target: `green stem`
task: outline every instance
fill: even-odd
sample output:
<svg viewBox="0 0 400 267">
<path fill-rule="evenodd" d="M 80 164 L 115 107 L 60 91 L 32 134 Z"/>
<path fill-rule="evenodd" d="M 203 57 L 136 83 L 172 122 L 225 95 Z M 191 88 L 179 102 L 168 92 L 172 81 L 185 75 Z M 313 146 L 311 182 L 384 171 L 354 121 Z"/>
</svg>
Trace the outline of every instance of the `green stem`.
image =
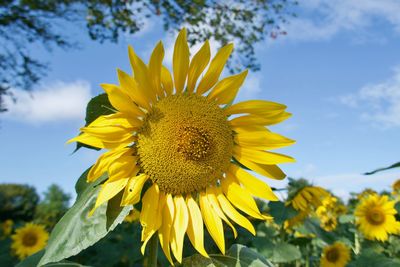
<svg viewBox="0 0 400 267">
<path fill-rule="evenodd" d="M 157 263 L 158 245 L 158 235 L 156 234 L 154 234 L 149 241 L 148 248 L 149 248 L 148 253 L 148 262 L 147 266 L 150 267 L 157 267 Z"/>
</svg>

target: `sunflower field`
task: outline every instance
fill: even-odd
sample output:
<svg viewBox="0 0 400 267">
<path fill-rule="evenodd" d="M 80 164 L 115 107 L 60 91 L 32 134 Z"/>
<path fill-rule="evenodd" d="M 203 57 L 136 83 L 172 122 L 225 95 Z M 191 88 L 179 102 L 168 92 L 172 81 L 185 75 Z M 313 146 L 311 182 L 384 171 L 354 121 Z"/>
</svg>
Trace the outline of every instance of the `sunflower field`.
<svg viewBox="0 0 400 267">
<path fill-rule="evenodd" d="M 295 144 L 294 140 L 271 131 L 270 126 L 283 122 L 291 116 L 290 109 L 283 104 L 262 100 L 235 102 L 235 98 L 247 75 L 248 70 L 226 77 L 220 77 L 233 49 L 233 44 L 227 44 L 212 57 L 208 40 L 190 59 L 186 28 L 182 29 L 176 39 L 172 55 L 166 55 L 161 41 L 156 45 L 146 65 L 130 46 L 128 53 L 133 75 L 121 70 L 117 70 L 118 84 L 102 84 L 105 93 L 95 97 L 88 103 L 85 124 L 68 143 L 76 143 L 76 149 L 105 149 L 97 161 L 82 174 L 75 186 L 77 196 L 74 205 L 49 221 L 38 220 L 33 217 L 1 218 L 0 266 L 32 267 L 37 266 L 127 266 L 315 266 L 358 266 L 363 267 L 400 266 L 400 182 L 394 178 L 392 192 L 379 192 L 369 189 L 357 191 L 346 202 L 326 188 L 316 186 L 304 179 L 287 178 L 280 165 L 295 162 L 294 158 L 274 151 Z M 287 187 L 275 188 L 268 186 L 268 179 L 282 180 L 288 179 Z M 164 66 L 164 56 L 172 56 L 172 71 Z M 46 210 L 41 216 L 50 214 Z"/>
</svg>

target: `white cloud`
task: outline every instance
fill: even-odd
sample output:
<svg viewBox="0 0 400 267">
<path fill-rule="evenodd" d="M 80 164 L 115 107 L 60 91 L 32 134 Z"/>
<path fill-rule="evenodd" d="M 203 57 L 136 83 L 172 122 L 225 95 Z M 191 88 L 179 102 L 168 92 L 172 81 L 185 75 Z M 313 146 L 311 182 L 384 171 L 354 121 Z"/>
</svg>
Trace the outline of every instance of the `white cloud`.
<svg viewBox="0 0 400 267">
<path fill-rule="evenodd" d="M 4 102 L 9 111 L 1 115 L 6 119 L 15 120 L 36 124 L 64 120 L 80 119 L 84 118 L 86 106 L 91 97 L 90 90 L 90 84 L 85 81 L 77 81 L 70 83 L 58 82 L 51 84 L 30 92 L 18 89 L 12 89 L 11 92 L 15 100 L 11 96 L 5 97 Z"/>
<path fill-rule="evenodd" d="M 394 68 L 394 75 L 387 80 L 381 83 L 367 85 L 363 87 L 356 93 L 343 96 L 338 99 L 344 105 L 361 110 L 361 118 L 365 120 L 386 128 L 391 127 L 400 127 L 400 67 Z"/>
<path fill-rule="evenodd" d="M 383 172 L 368 176 L 360 174 L 354 173 L 349 173 L 335 174 L 317 177 L 311 181 L 315 184 L 331 190 L 335 194 L 343 198 L 348 199 L 350 195 L 350 192 L 360 192 L 366 188 L 370 188 L 377 191 L 386 190 L 391 190 L 391 185 L 400 175 L 400 171 L 390 171 L 386 172 Z"/>
<path fill-rule="evenodd" d="M 353 33 L 357 32 L 356 37 L 360 37 L 360 33 L 368 35 L 368 39 L 374 38 L 374 41 L 382 41 L 383 36 L 374 37 L 362 31 L 375 24 L 378 19 L 384 20 L 392 25 L 395 31 L 400 33 L 400 1 L 396 0 L 304 0 L 299 3 L 300 11 L 297 18 L 292 19 L 285 29 L 288 33 L 287 39 L 299 41 L 307 41 L 324 40 L 329 39 L 340 32 L 344 31 L 348 31 Z"/>
</svg>

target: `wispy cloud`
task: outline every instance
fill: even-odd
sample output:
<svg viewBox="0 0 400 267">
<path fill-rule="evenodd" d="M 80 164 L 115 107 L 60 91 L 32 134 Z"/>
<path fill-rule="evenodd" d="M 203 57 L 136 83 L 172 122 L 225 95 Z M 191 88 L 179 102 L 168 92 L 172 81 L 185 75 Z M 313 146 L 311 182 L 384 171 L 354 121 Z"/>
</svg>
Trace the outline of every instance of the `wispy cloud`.
<svg viewBox="0 0 400 267">
<path fill-rule="evenodd" d="M 15 120 L 35 124 L 64 120 L 82 119 L 85 115 L 85 109 L 87 102 L 91 99 L 90 84 L 85 81 L 76 81 L 71 83 L 58 82 L 50 84 L 31 92 L 18 89 L 11 89 L 12 97 L 9 96 L 4 99 L 5 104 L 9 111 L 1 115 L 4 119 Z"/>
<path fill-rule="evenodd" d="M 386 128 L 393 127 L 400 127 L 400 67 L 395 67 L 393 76 L 386 81 L 376 84 L 370 84 L 363 87 L 356 93 L 342 96 L 338 99 L 341 103 L 349 107 L 360 110 L 362 119 Z"/>
<path fill-rule="evenodd" d="M 314 178 L 312 182 L 317 185 L 321 186 L 328 189 L 332 190 L 334 194 L 346 199 L 349 198 L 351 192 L 360 192 L 366 188 L 370 188 L 378 191 L 385 190 L 391 190 L 391 185 L 400 175 L 399 171 L 392 171 L 390 172 L 384 172 L 369 176 L 364 175 L 355 173 L 341 173 L 329 175 L 322 176 Z"/>
<path fill-rule="evenodd" d="M 396 0 L 382 0 L 378 1 L 374 0 L 305 0 L 299 2 L 300 12 L 298 18 L 292 19 L 285 29 L 288 33 L 288 37 L 283 39 L 289 39 L 297 41 L 307 41 L 326 40 L 331 38 L 337 34 L 345 31 L 355 33 L 357 38 L 364 34 L 371 36 L 363 30 L 374 25 L 377 19 L 386 21 L 391 24 L 396 32 L 400 34 L 400 1 Z M 382 36 L 378 36 L 374 41 L 381 40 Z"/>
</svg>

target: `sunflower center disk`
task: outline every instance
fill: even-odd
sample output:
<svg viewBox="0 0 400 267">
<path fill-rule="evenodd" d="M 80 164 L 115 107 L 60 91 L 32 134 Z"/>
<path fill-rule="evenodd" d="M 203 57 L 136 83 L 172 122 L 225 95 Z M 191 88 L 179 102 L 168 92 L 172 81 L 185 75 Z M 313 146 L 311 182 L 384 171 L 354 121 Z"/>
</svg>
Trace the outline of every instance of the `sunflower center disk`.
<svg viewBox="0 0 400 267">
<path fill-rule="evenodd" d="M 31 233 L 28 233 L 24 235 L 22 241 L 25 246 L 30 247 L 35 245 L 37 241 L 37 237 L 36 235 Z"/>
<path fill-rule="evenodd" d="M 330 249 L 332 250 L 328 250 L 326 254 L 326 258 L 329 262 L 333 262 L 333 263 L 337 261 L 339 258 L 339 251 L 336 249 Z"/>
<path fill-rule="evenodd" d="M 211 137 L 207 132 L 201 129 L 190 126 L 184 126 L 178 136 L 178 152 L 182 153 L 187 160 L 200 160 L 205 158 L 209 154 L 211 142 L 210 141 Z"/>
<path fill-rule="evenodd" d="M 373 210 L 371 210 L 367 215 L 367 219 L 371 224 L 375 225 L 379 225 L 383 223 L 384 223 L 385 219 L 385 215 L 383 214 L 381 210 L 375 209 Z"/>
<path fill-rule="evenodd" d="M 216 182 L 228 168 L 232 154 L 233 142 L 232 131 L 222 110 L 216 103 L 210 102 L 204 97 L 196 95 L 173 95 L 160 100 L 145 117 L 143 125 L 139 131 L 137 145 L 142 169 L 153 181 L 159 185 L 161 191 L 176 195 L 197 192 L 203 189 L 208 185 Z"/>
</svg>

